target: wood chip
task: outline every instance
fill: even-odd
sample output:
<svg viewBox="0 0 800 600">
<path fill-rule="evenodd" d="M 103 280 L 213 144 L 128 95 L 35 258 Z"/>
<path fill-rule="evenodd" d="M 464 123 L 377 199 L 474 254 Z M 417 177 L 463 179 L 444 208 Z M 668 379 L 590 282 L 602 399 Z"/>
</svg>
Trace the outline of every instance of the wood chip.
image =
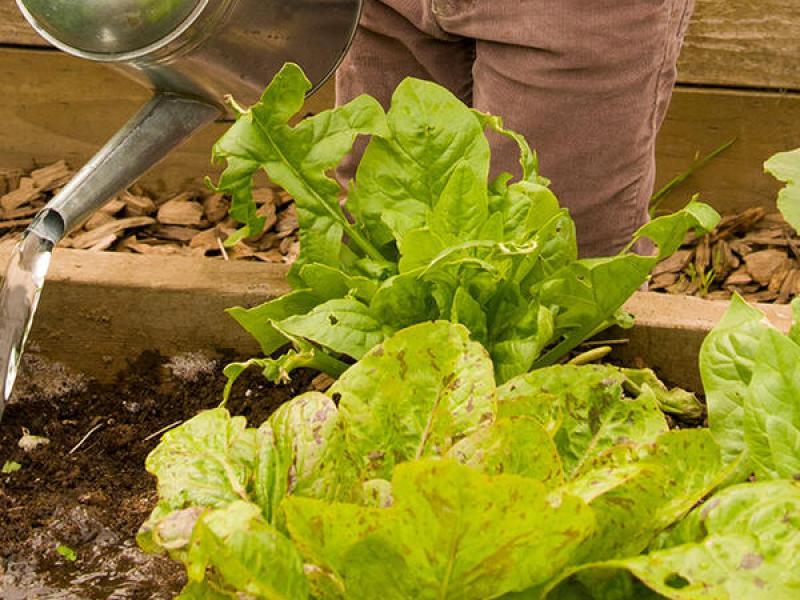
<svg viewBox="0 0 800 600">
<path fill-rule="evenodd" d="M 701 239 L 696 248 L 694 262 L 696 273 L 704 273 L 712 266 L 711 243 L 711 235 L 704 235 Z"/>
<path fill-rule="evenodd" d="M 4 195 L 9 192 L 14 190 L 19 186 L 19 182 L 24 173 L 21 169 L 8 169 L 0 171 L 0 195 Z"/>
<path fill-rule="evenodd" d="M 694 250 L 678 250 L 671 256 L 660 263 L 653 269 L 652 274 L 654 278 L 666 273 L 679 273 L 683 271 L 692 259 L 694 254 Z"/>
<path fill-rule="evenodd" d="M 196 202 L 177 198 L 168 201 L 158 208 L 157 219 L 161 224 L 170 225 L 199 226 L 202 222 L 204 213 L 203 206 Z"/>
<path fill-rule="evenodd" d="M 774 301 L 777 297 L 779 293 L 766 290 L 758 292 L 752 293 L 744 293 L 743 298 L 749 302 L 761 303 Z"/>
<path fill-rule="evenodd" d="M 274 206 L 279 203 L 279 198 L 276 190 L 269 188 L 255 188 L 253 191 L 253 199 L 257 205 L 270 204 Z"/>
<path fill-rule="evenodd" d="M 135 195 L 128 192 L 123 192 L 119 198 L 125 204 L 125 212 L 126 216 L 149 216 L 156 212 L 156 205 L 150 197 L 142 195 Z"/>
<path fill-rule="evenodd" d="M 35 185 L 40 191 L 45 192 L 53 190 L 64 185 L 71 179 L 73 174 L 64 160 L 62 160 L 45 167 L 35 170 L 30 173 L 30 177 Z"/>
<path fill-rule="evenodd" d="M 729 275 L 724 281 L 724 287 L 744 285 L 752 283 L 753 279 L 744 265 Z"/>
<path fill-rule="evenodd" d="M 787 304 L 795 292 L 796 287 L 800 282 L 800 271 L 796 268 L 792 268 L 784 280 L 779 292 L 778 296 L 775 301 L 777 304 Z"/>
<path fill-rule="evenodd" d="M 35 185 L 33 179 L 29 177 L 25 177 L 20 180 L 19 187 L 15 190 L 8 193 L 0 197 L 0 206 L 6 214 L 12 212 L 21 206 L 41 197 L 41 191 Z"/>
<path fill-rule="evenodd" d="M 18 219 L 14 220 L 10 220 L 0 221 L 0 230 L 4 230 L 13 229 L 19 227 L 25 227 L 32 223 L 33 219 Z"/>
<path fill-rule="evenodd" d="M 773 272 L 768 284 L 767 289 L 771 292 L 779 293 L 783 286 L 785 280 L 792 270 L 793 268 L 794 261 L 788 258 L 786 258 L 782 264 Z"/>
<path fill-rule="evenodd" d="M 199 229 L 177 226 L 163 226 L 153 230 L 153 236 L 159 239 L 188 243 L 199 233 Z"/>
<path fill-rule="evenodd" d="M 674 272 L 666 272 L 653 277 L 649 285 L 652 290 L 664 289 L 676 283 L 679 277 L 679 274 Z"/>
<path fill-rule="evenodd" d="M 762 285 L 768 285 L 774 272 L 781 266 L 788 257 L 785 251 L 772 249 L 768 249 L 752 253 L 744 257 L 746 266 L 749 273 L 755 281 Z"/>
<path fill-rule="evenodd" d="M 101 211 L 98 211 L 91 215 L 84 225 L 84 230 L 90 231 L 98 228 L 114 220 L 113 216 L 105 212 Z"/>
<path fill-rule="evenodd" d="M 155 223 L 154 219 L 150 217 L 132 217 L 112 221 L 94 230 L 79 234 L 73 238 L 73 247 L 79 249 L 84 249 L 92 247 L 108 235 L 114 233 L 118 233 L 128 229 L 146 226 Z"/>
<path fill-rule="evenodd" d="M 212 194 L 204 199 L 203 204 L 204 215 L 210 224 L 215 225 L 221 221 L 227 216 L 230 204 L 227 199 L 226 200 L 222 194 Z"/>
<path fill-rule="evenodd" d="M 86 250 L 91 252 L 95 252 L 104 251 L 108 249 L 116 242 L 118 237 L 116 233 L 110 233 L 99 240 L 93 245 Z"/>
<path fill-rule="evenodd" d="M 204 254 L 211 252 L 215 252 L 219 250 L 218 240 L 219 236 L 216 228 L 212 228 L 198 233 L 193 237 L 189 243 L 189 247 L 193 249 L 201 249 Z"/>
<path fill-rule="evenodd" d="M 277 223 L 275 228 L 279 238 L 284 238 L 293 234 L 298 228 L 298 223 L 296 211 L 296 206 L 292 204 L 280 212 L 277 216 Z"/>
<path fill-rule="evenodd" d="M 124 202 L 118 198 L 114 198 L 99 209 L 100 211 L 113 216 L 120 212 L 125 206 Z"/>
</svg>

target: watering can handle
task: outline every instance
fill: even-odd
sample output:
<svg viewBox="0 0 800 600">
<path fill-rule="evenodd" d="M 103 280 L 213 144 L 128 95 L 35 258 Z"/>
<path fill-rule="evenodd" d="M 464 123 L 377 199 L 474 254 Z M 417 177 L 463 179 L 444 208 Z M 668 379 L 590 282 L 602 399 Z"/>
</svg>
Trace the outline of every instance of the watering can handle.
<svg viewBox="0 0 800 600">
<path fill-rule="evenodd" d="M 222 109 L 212 104 L 189 97 L 171 93 L 157 93 L 134 117 L 130 119 L 48 204 L 30 226 L 29 230 L 55 244 L 65 235 L 80 225 L 92 214 L 166 156 L 169 152 L 192 135 L 196 131 L 222 114 Z"/>
</svg>

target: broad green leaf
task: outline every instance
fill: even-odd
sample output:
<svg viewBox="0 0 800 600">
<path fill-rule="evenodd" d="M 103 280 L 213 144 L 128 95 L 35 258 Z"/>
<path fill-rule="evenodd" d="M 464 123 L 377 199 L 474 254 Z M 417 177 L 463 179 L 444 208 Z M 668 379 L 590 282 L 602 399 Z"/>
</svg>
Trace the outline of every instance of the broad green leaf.
<svg viewBox="0 0 800 600">
<path fill-rule="evenodd" d="M 287 523 L 292 537 L 306 557 L 340 574 L 345 585 L 347 598 L 428 599 L 480 599 L 496 597 L 508 592 L 523 590 L 546 581 L 565 567 L 577 546 L 592 532 L 593 514 L 581 500 L 569 495 L 551 496 L 541 483 L 522 477 L 507 475 L 488 477 L 470 468 L 446 461 L 424 460 L 401 465 L 395 471 L 393 481 L 394 505 L 382 510 L 293 498 L 286 500 Z"/>
<path fill-rule="evenodd" d="M 639 229 L 634 236 L 634 240 L 644 237 L 648 238 L 654 242 L 658 248 L 658 260 L 662 260 L 671 255 L 680 247 L 687 232 L 693 229 L 700 232 L 711 231 L 719 221 L 720 215 L 708 205 L 697 201 L 696 197 L 682 209 L 674 213 L 654 219 Z"/>
<path fill-rule="evenodd" d="M 250 309 L 238 307 L 227 309 L 227 313 L 232 317 L 249 333 L 256 339 L 265 355 L 269 355 L 290 341 L 272 326 L 273 321 L 279 321 L 294 315 L 302 315 L 312 310 L 316 306 L 325 300 L 317 293 L 310 290 L 296 290 L 281 297 Z"/>
<path fill-rule="evenodd" d="M 274 324 L 279 330 L 292 336 L 309 340 L 335 352 L 359 359 L 368 351 L 380 343 L 384 338 L 384 331 L 380 321 L 378 321 L 367 306 L 357 300 L 350 298 L 342 298 L 328 301 L 317 306 L 306 314 L 293 316 Z"/>
<path fill-rule="evenodd" d="M 758 348 L 769 327 L 765 322 L 763 314 L 750 306 L 738 296 L 734 296 L 726 314 L 709 334 L 702 345 L 699 358 L 700 371 L 706 396 L 709 427 L 721 447 L 725 461 L 730 463 L 746 455 L 743 418 L 745 398 L 752 376 Z"/>
<path fill-rule="evenodd" d="M 701 421 L 706 415 L 706 408 L 697 398 L 694 394 L 680 388 L 669 389 L 660 381 L 651 369 L 623 369 L 622 372 L 627 379 L 625 385 L 638 391 L 645 385 L 649 386 L 656 397 L 659 408 L 666 413 L 690 421 Z"/>
<path fill-rule="evenodd" d="M 175 600 L 237 600 L 237 595 L 233 592 L 227 593 L 214 587 L 206 581 L 200 582 L 191 581 L 185 586 Z"/>
<path fill-rule="evenodd" d="M 555 397 L 560 405 L 561 424 L 553 437 L 563 462 L 565 473 L 568 478 L 596 456 L 615 445 L 653 442 L 668 429 L 663 415 L 659 409 L 653 391 L 645 391 L 636 397 L 626 396 L 624 392 L 625 376 L 615 367 L 592 365 L 580 366 L 564 365 L 538 370 L 514 379 L 498 392 L 500 406 L 519 397 Z M 529 415 L 545 423 L 553 421 L 552 412 L 542 415 Z M 534 401 L 530 406 L 535 409 L 543 405 Z"/>
<path fill-rule="evenodd" d="M 485 182 L 488 177 L 490 157 L 489 145 L 483 133 L 483 127 L 476 115 L 450 92 L 434 83 L 410 78 L 403 81 L 395 91 L 387 117 L 390 134 L 372 138 L 358 166 L 355 184 L 348 197 L 347 206 L 362 228 L 379 247 L 395 240 L 401 241 L 407 232 L 425 225 L 428 212 L 436 205 L 455 169 L 461 165 L 471 170 L 479 181 Z"/>
<path fill-rule="evenodd" d="M 375 259 L 382 259 L 381 255 L 351 226 L 338 203 L 339 185 L 327 175 L 350 150 L 358 134 L 382 135 L 388 133 L 384 112 L 376 100 L 362 96 L 343 106 L 323 112 L 302 121 L 295 127 L 288 126 L 288 120 L 300 110 L 311 85 L 298 66 L 290 63 L 283 67 L 266 89 L 259 102 L 239 115 L 236 122 L 214 146 L 214 158 L 225 158 L 228 164 L 219 181 L 217 189 L 232 193 L 232 213 L 246 224 L 247 234 L 257 233 L 261 222 L 256 218 L 252 196 L 252 178 L 259 169 L 265 170 L 271 180 L 287 190 L 295 200 L 300 228 L 303 262 L 310 261 L 337 266 L 342 246 L 342 235 L 347 233 L 354 247 Z"/>
<path fill-rule="evenodd" d="M 458 442 L 448 451 L 447 456 L 452 459 L 489 475 L 510 474 L 526 477 L 542 482 L 549 488 L 558 487 L 563 481 L 563 471 L 558 452 L 549 434 L 536 419 L 528 417 L 501 418 L 495 422 L 482 428 Z"/>
<path fill-rule="evenodd" d="M 363 479 L 390 479 L 393 467 L 401 462 L 427 456 L 444 454 L 453 444 L 492 418 L 495 387 L 491 360 L 480 344 L 470 341 L 466 328 L 443 322 L 434 322 L 413 326 L 394 335 L 348 370 L 328 392 L 338 403 L 348 453 L 359 462 L 364 473 Z"/>
<path fill-rule="evenodd" d="M 800 149 L 776 154 L 767 161 L 764 166 L 766 171 L 782 182 L 788 184 L 780 191 L 777 202 L 778 208 L 787 222 L 796 230 L 800 230 Z"/>
<path fill-rule="evenodd" d="M 373 297 L 370 306 L 371 312 L 389 329 L 397 330 L 423 321 L 434 320 L 437 316 L 437 307 L 431 290 L 432 284 L 420 279 L 417 272 L 408 272 L 393 277 L 383 282 Z"/>
<path fill-rule="evenodd" d="M 454 170 L 442 192 L 441 196 L 431 210 L 428 221 L 431 231 L 447 243 L 455 243 L 476 238 L 482 226 L 488 218 L 488 202 L 485 173 L 477 173 L 469 163 L 463 161 Z"/>
<path fill-rule="evenodd" d="M 275 511 L 285 496 L 292 494 L 314 497 L 324 497 L 326 490 L 325 472 L 323 468 L 323 458 L 333 435 L 338 415 L 336 407 L 330 398 L 320 393 L 310 392 L 295 398 L 282 406 L 258 429 L 257 436 L 258 455 L 255 471 L 255 489 L 256 499 L 268 522 L 275 523 Z"/>
<path fill-rule="evenodd" d="M 187 569 L 190 581 L 201 582 L 205 579 L 208 568 L 212 568 L 214 572 L 227 586 L 249 597 L 267 600 L 303 600 L 308 598 L 308 586 L 304 573 L 302 559 L 292 543 L 264 520 L 258 507 L 247 502 L 237 501 L 226 507 L 204 514 L 195 527 L 189 552 Z"/>
<path fill-rule="evenodd" d="M 317 263 L 311 263 L 303 266 L 299 271 L 299 276 L 314 292 L 318 297 L 326 300 L 345 297 L 352 294 L 355 298 L 368 304 L 378 287 L 377 282 L 367 277 L 347 274 L 337 268 Z M 286 315 L 273 317 L 278 320 L 292 315 Z M 305 310 L 297 312 L 305 312 L 312 309 L 314 305 Z M 319 300 L 315 304 L 320 304 Z"/>
<path fill-rule="evenodd" d="M 744 440 L 749 458 L 757 477 L 765 479 L 800 479 L 800 346 L 777 331 L 770 329 L 765 332 L 757 349 L 755 366 L 747 393 L 744 411 Z"/>
<path fill-rule="evenodd" d="M 485 345 L 487 344 L 488 331 L 487 328 L 487 317 L 480 302 L 473 297 L 466 288 L 460 287 L 456 290 L 453 300 L 450 316 L 450 321 L 456 323 L 464 325 L 470 332 L 473 338 Z"/>
<path fill-rule="evenodd" d="M 710 598 L 723 600 L 793 598 L 800 594 L 800 487 L 796 482 L 777 481 L 759 484 L 744 484 L 727 489 L 712 498 L 694 512 L 691 519 L 696 526 L 696 540 L 639 557 L 583 566 L 582 569 L 609 568 L 627 569 L 655 591 L 673 600 L 706 600 Z"/>
<path fill-rule="evenodd" d="M 222 507 L 234 501 L 250 499 L 249 487 L 252 479 L 256 457 L 256 429 L 247 429 L 244 417 L 231 417 L 226 409 L 219 408 L 202 412 L 182 425 L 165 433 L 160 444 L 146 458 L 146 470 L 158 478 L 157 489 L 162 502 L 175 509 L 193 506 Z"/>
</svg>

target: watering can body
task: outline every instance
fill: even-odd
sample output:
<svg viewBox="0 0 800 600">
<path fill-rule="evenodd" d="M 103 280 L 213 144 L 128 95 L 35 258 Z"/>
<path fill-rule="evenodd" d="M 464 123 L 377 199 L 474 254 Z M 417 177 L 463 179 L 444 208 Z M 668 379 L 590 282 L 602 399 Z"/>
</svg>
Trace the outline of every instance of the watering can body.
<svg viewBox="0 0 800 600">
<path fill-rule="evenodd" d="M 73 55 L 113 66 L 155 91 L 153 99 L 116 134 L 41 213 L 30 229 L 55 243 L 201 127 L 225 114 L 224 97 L 231 94 L 240 104 L 252 104 L 285 62 L 295 62 L 303 68 L 316 90 L 335 70 L 353 39 L 363 0 L 17 0 L 20 10 L 35 29 L 53 45 Z"/>
</svg>

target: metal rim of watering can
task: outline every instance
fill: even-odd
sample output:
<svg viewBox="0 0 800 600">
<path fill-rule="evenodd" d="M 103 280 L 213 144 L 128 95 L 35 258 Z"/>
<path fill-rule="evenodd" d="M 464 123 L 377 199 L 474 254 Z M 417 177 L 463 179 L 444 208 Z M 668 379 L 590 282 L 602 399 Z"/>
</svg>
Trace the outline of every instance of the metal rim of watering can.
<svg viewBox="0 0 800 600">
<path fill-rule="evenodd" d="M 77 57 L 97 62 L 131 62 L 153 54 L 175 42 L 202 17 L 209 5 L 210 0 L 199 0 L 196 5 L 183 21 L 178 24 L 167 34 L 157 41 L 142 46 L 133 50 L 121 52 L 97 52 L 84 50 L 61 41 L 46 29 L 24 4 L 24 0 L 16 0 L 17 6 L 25 18 L 38 35 L 57 48 L 67 53 Z M 226 9 L 237 0 L 223 0 L 220 11 Z M 195 42 L 199 40 L 190 40 L 186 43 Z"/>
</svg>

